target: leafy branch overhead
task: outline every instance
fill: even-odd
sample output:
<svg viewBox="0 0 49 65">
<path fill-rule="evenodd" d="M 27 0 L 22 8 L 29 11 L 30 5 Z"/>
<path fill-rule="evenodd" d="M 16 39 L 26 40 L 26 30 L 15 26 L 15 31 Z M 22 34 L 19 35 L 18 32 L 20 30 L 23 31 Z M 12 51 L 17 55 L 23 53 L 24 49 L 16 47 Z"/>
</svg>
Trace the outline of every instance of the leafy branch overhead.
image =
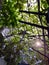
<svg viewBox="0 0 49 65">
<path fill-rule="evenodd" d="M 19 62 L 21 65 L 21 61 L 24 61 L 25 59 L 25 62 L 30 64 L 31 65 L 39 64 L 44 65 L 45 65 L 45 60 L 43 63 L 44 58 L 43 60 L 43 57 L 44 55 L 45 54 L 41 54 L 41 52 L 44 53 L 44 46 L 41 47 L 43 48 L 39 48 L 39 46 L 37 49 L 37 44 L 35 43 L 37 39 L 43 42 L 39 42 L 43 45 L 45 44 L 43 44 L 45 40 L 47 47 L 46 45 L 46 50 L 48 46 L 49 48 L 48 44 L 49 46 L 48 33 L 48 29 L 49 29 L 46 19 L 46 17 L 45 17 L 47 14 L 49 6 L 49 4 L 48 0 L 39 0 L 41 1 L 37 0 L 33 1 L 35 0 L 4 0 L 2 1 L 1 1 L 0 16 L 0 57 L 3 57 L 7 64 L 8 65 L 18 65 Z M 46 58 L 47 57 L 46 59 L 49 57 L 45 55 Z M 48 50 L 45 52 L 49 53 Z M 39 1 L 40 3 L 40 4 L 38 3 Z M 34 48 L 31 47 L 33 46 Z M 42 57 L 41 55 L 42 55 L 43 55 Z"/>
<path fill-rule="evenodd" d="M 9 1 L 11 0 L 4 0 L 3 4 L 2 5 L 2 9 L 0 13 L 1 13 L 0 19 L 1 19 L 0 25 L 1 23 L 2 27 L 3 25 L 6 26 L 11 26 L 9 25 L 16 26 L 17 25 L 17 21 L 20 19 L 19 8 L 18 8 L 14 6 L 18 3 L 17 2 L 16 0 L 12 1 L 14 0 Z"/>
</svg>

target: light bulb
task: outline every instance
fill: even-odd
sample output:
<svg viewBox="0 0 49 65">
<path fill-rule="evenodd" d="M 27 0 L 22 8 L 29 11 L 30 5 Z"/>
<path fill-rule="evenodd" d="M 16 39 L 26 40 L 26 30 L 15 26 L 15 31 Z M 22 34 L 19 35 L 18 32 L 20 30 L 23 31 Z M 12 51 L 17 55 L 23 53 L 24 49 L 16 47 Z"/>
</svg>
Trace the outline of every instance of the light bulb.
<svg viewBox="0 0 49 65">
<path fill-rule="evenodd" d="M 42 44 L 38 41 L 37 40 L 36 45 L 40 47 L 41 45 Z"/>
</svg>

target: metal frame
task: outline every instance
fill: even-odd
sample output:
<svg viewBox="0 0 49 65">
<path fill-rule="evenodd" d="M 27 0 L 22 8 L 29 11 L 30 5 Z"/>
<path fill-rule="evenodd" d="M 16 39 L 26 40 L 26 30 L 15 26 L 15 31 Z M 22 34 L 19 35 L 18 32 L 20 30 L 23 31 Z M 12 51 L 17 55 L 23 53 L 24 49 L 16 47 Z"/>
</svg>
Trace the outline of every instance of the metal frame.
<svg viewBox="0 0 49 65">
<path fill-rule="evenodd" d="M 33 24 L 34 23 L 26 22 L 26 21 L 21 21 L 21 20 L 19 20 L 20 23 L 23 23 L 27 25 L 34 26 L 38 28 L 41 28 L 42 29 L 42 35 L 44 40 L 44 54 L 43 54 L 37 50 L 36 49 L 32 48 L 35 51 L 44 56 L 43 56 L 48 58 L 48 61 L 49 61 L 49 57 L 46 55 L 46 43 L 45 43 L 45 36 L 47 36 L 49 40 L 49 26 L 46 27 L 42 25 L 42 22 L 41 25 Z M 20 10 L 21 13 L 34 14 L 34 15 L 38 15 L 39 18 L 41 23 L 41 19 L 40 16 L 45 16 L 47 21 L 47 24 L 49 24 L 49 8 L 47 13 L 43 13 L 40 11 L 40 0 L 37 0 L 37 3 L 38 3 L 38 12 L 30 12 L 30 11 L 24 11 L 24 10 Z M 44 30 L 47 30 L 48 31 L 48 35 L 46 35 L 44 34 Z M 35 35 L 34 36 L 35 37 Z M 49 47 L 49 46 L 48 46 Z M 48 63 L 49 63 L 49 62 Z"/>
</svg>

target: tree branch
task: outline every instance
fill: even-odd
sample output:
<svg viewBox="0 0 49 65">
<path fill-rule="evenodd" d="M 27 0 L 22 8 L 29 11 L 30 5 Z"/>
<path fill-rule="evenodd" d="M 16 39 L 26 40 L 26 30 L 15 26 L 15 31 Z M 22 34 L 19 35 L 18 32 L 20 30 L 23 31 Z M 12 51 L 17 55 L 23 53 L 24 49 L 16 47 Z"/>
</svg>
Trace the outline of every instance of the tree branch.
<svg viewBox="0 0 49 65">
<path fill-rule="evenodd" d="M 49 57 L 42 53 L 32 47 L 33 50 L 37 52 L 43 56 L 48 58 L 49 60 Z"/>
</svg>

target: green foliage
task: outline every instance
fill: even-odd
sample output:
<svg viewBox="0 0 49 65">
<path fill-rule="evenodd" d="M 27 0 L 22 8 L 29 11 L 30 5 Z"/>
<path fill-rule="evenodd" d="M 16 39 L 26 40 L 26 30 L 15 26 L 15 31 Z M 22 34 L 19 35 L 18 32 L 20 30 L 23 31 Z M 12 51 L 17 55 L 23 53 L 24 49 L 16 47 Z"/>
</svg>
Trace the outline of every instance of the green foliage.
<svg viewBox="0 0 49 65">
<path fill-rule="evenodd" d="M 3 27 L 3 25 L 6 26 L 17 26 L 17 21 L 20 19 L 19 10 L 17 7 L 16 9 L 14 5 L 18 3 L 16 2 L 18 1 L 14 0 L 9 1 L 11 0 L 5 0 L 2 5 L 1 16 L 0 15 L 1 22 L 0 22 Z"/>
<path fill-rule="evenodd" d="M 0 50 L 1 54 L 0 52 L 0 56 L 4 56 L 5 61 L 6 59 L 7 65 L 18 65 L 18 63 L 22 60 L 24 59 L 22 57 L 20 56 L 24 56 L 21 54 L 23 53 L 25 55 L 25 58 L 24 58 L 30 65 L 35 65 L 35 61 L 36 62 L 34 58 L 34 55 L 37 54 L 37 58 L 41 59 L 40 54 L 38 57 L 38 53 L 33 52 L 35 51 L 30 51 L 29 53 L 28 49 L 30 48 L 30 44 L 27 42 L 31 42 L 29 41 L 30 39 L 29 40 L 28 36 L 35 35 L 43 34 L 41 29 L 37 28 L 33 26 L 28 25 L 20 23 L 19 20 L 25 21 L 35 24 L 41 25 L 41 23 L 39 17 L 37 15 L 22 13 L 20 13 L 19 10 L 25 10 L 25 9 L 29 11 L 38 11 L 37 7 L 37 3 L 36 1 L 36 5 L 33 6 L 28 8 L 26 5 L 27 5 L 27 1 L 25 0 L 4 0 L 2 3 L 2 10 L 0 10 L 0 15 L 1 13 L 0 20 L 0 27 L 7 27 L 5 26 L 9 27 L 10 30 L 11 31 L 7 34 L 12 36 L 9 37 L 9 41 L 6 37 L 5 39 L 1 34 L 0 37 L 0 43 L 1 43 L 0 46 L 1 47 Z M 49 6 L 45 0 L 41 0 L 41 4 L 40 9 L 42 12 L 47 12 L 47 11 L 43 11 L 43 9 L 46 10 L 45 9 L 49 7 Z M 42 24 L 43 26 L 47 26 L 47 23 L 44 16 L 41 16 Z M 3 45 L 5 45 L 5 47 L 3 50 Z M 46 33 L 44 32 L 46 35 L 47 31 L 46 30 Z M 26 30 L 26 34 L 24 33 Z M 22 52 L 22 53 L 20 53 L 21 50 Z M 47 37 L 46 40 L 48 40 Z M 2 42 L 1 41 L 1 40 L 4 41 Z M 4 44 L 2 44 L 3 42 L 4 42 Z M 29 58 L 32 57 L 31 59 Z M 12 32 L 11 30 L 12 28 Z M 14 50 L 15 48 L 15 52 Z M 42 65 L 44 65 L 43 63 Z M 32 42 L 33 44 L 33 41 Z"/>
</svg>

